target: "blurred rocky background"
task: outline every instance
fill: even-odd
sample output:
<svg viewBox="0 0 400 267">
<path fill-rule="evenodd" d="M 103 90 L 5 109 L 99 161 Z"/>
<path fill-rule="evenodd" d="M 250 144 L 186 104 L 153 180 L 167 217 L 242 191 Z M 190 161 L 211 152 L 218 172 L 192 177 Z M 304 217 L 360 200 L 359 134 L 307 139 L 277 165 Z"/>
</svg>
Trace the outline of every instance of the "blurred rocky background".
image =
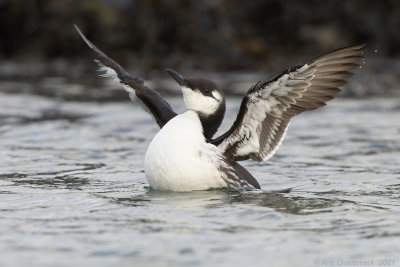
<svg viewBox="0 0 400 267">
<path fill-rule="evenodd" d="M 18 92 L 34 93 L 60 97 L 66 99 L 78 99 L 113 100 L 126 99 L 125 93 L 108 80 L 97 78 L 92 53 L 79 37 L 73 27 L 75 22 L 92 42 L 131 72 L 148 80 L 150 86 L 165 93 L 179 93 L 178 88 L 165 72 L 164 68 L 173 68 L 185 75 L 204 76 L 216 80 L 227 93 L 243 94 L 252 83 L 262 79 L 271 79 L 285 69 L 342 46 L 364 43 L 368 45 L 364 64 L 344 91 L 344 96 L 400 96 L 400 1 L 394 0 L 381 1 L 365 0 L 344 1 L 336 0 L 317 1 L 277 0 L 214 0 L 196 1 L 174 0 L 69 0 L 61 1 L 39 0 L 0 0 L 0 91 L 13 93 Z"/>
</svg>

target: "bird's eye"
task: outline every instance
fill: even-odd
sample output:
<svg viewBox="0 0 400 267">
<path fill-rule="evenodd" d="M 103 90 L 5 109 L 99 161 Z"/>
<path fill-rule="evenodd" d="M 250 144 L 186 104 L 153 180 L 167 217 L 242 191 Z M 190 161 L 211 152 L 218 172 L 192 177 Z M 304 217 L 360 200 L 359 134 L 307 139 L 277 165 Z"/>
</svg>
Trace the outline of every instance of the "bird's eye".
<svg viewBox="0 0 400 267">
<path fill-rule="evenodd" d="M 208 94 L 210 93 L 210 90 L 205 90 L 205 93 Z"/>
</svg>

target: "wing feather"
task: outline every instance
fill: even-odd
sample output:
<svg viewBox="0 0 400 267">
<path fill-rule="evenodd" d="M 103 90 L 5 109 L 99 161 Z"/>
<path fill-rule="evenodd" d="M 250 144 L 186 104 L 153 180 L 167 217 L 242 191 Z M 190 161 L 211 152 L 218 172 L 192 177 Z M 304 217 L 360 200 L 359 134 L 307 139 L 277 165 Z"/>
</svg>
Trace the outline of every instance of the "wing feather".
<svg viewBox="0 0 400 267">
<path fill-rule="evenodd" d="M 76 25 L 73 25 L 81 37 L 90 48 L 97 54 L 97 58 L 95 61 L 99 67 L 99 71 L 104 72 L 99 76 L 113 78 L 118 84 L 122 85 L 125 90 L 129 93 L 130 100 L 137 100 L 147 112 L 151 114 L 159 126 L 162 127 L 171 119 L 177 115 L 172 109 L 170 105 L 161 97 L 159 93 L 145 86 L 142 78 L 129 75 L 120 65 L 110 58 L 90 41 L 89 41 Z"/>
<path fill-rule="evenodd" d="M 276 152 L 282 141 L 292 118 L 302 112 L 325 106 L 327 101 L 333 99 L 336 94 L 340 92 L 339 88 L 348 82 L 346 80 L 354 74 L 349 71 L 355 69 L 362 58 L 363 49 L 366 45 L 358 45 L 343 48 L 321 56 L 303 65 L 291 69 L 283 73 L 276 78 L 270 81 L 259 82 L 250 88 L 243 100 L 237 117 L 231 128 L 225 133 L 211 142 L 219 147 L 226 157 L 236 160 L 252 159 L 258 161 L 268 160 Z"/>
</svg>

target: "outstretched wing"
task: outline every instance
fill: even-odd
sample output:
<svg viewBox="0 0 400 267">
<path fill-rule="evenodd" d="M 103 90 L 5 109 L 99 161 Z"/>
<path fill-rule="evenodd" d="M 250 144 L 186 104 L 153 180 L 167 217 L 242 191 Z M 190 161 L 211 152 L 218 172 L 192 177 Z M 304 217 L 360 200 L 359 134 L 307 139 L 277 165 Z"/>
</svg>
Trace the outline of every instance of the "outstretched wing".
<svg viewBox="0 0 400 267">
<path fill-rule="evenodd" d="M 257 161 L 267 160 L 276 152 L 282 141 L 291 119 L 296 115 L 304 111 L 313 110 L 325 105 L 330 100 L 340 91 L 339 87 L 347 83 L 346 79 L 354 75 L 349 71 L 359 66 L 365 44 L 340 49 L 317 58 L 302 66 L 295 67 L 283 73 L 271 81 L 263 81 L 256 84 L 249 90 L 242 101 L 238 115 L 232 127 L 223 135 L 211 141 L 222 150 L 225 156 L 235 160 L 245 160 L 250 158 Z"/>
<path fill-rule="evenodd" d="M 170 105 L 155 91 L 150 89 L 144 85 L 143 79 L 129 75 L 120 65 L 106 55 L 84 36 L 84 35 L 76 25 L 74 25 L 75 28 L 87 45 L 97 54 L 97 59 L 94 61 L 100 66 L 99 71 L 104 71 L 104 73 L 100 76 L 113 78 L 118 84 L 122 85 L 129 94 L 131 100 L 136 100 L 136 97 L 144 106 L 145 110 L 151 114 L 159 126 L 162 127 L 172 118 L 177 115 L 172 109 Z"/>
</svg>

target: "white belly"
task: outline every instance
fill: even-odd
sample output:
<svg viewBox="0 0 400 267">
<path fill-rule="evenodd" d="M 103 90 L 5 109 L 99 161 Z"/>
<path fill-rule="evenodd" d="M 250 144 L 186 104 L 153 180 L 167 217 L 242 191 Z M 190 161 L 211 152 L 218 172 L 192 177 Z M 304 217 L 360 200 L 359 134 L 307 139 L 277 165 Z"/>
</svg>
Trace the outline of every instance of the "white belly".
<svg viewBox="0 0 400 267">
<path fill-rule="evenodd" d="M 182 191 L 203 190 L 212 188 L 227 187 L 226 183 L 221 176 L 217 166 L 221 155 L 218 149 L 213 145 L 206 143 L 202 131 L 201 123 L 196 113 L 190 110 L 177 116 L 168 122 L 153 139 L 145 155 L 145 174 L 150 185 L 153 189 L 160 190 Z"/>
</svg>

